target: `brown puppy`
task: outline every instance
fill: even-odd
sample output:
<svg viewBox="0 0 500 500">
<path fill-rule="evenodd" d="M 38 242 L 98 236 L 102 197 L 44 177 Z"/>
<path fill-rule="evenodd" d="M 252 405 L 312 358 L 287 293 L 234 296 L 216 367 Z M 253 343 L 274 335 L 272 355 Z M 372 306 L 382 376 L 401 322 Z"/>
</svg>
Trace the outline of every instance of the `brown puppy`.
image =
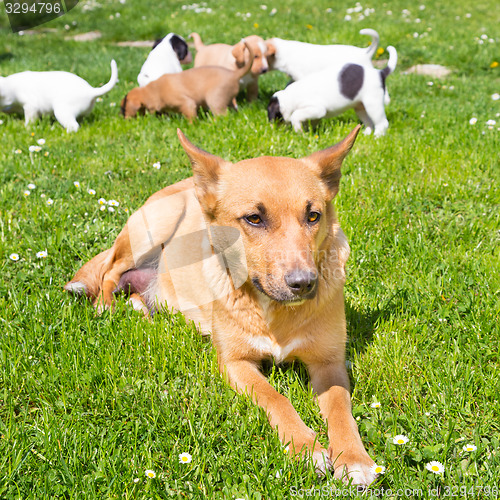
<svg viewBox="0 0 500 500">
<path fill-rule="evenodd" d="M 352 147 L 359 130 L 359 125 L 339 144 L 301 159 L 262 157 L 231 163 L 197 148 L 178 130 L 180 141 L 191 161 L 194 176 L 156 193 L 131 217 L 111 248 L 103 252 L 83 266 L 65 288 L 92 297 L 99 308 L 112 306 L 114 290 L 132 291 L 134 305 L 145 310 L 175 309 L 198 324 L 202 332 L 211 334 L 217 351 L 220 368 L 234 389 L 248 395 L 267 412 L 271 425 L 276 428 L 283 443 L 289 444 L 289 454 L 309 456 L 320 473 L 334 467 L 336 477 L 367 487 L 376 477 L 372 461 L 364 449 L 351 411 L 348 376 L 345 365 L 346 330 L 343 294 L 345 278 L 344 266 L 349 254 L 349 246 L 336 217 L 332 202 L 339 189 L 341 163 Z M 278 362 L 298 358 L 307 365 L 321 411 L 328 425 L 329 449 L 316 440 L 316 434 L 303 423 L 290 401 L 273 389 L 258 368 L 259 361 L 272 357 Z"/>
<path fill-rule="evenodd" d="M 174 112 L 183 113 L 191 122 L 196 116 L 200 107 L 208 109 L 215 115 L 225 114 L 227 109 L 230 105 L 237 110 L 235 98 L 239 90 L 239 80 L 250 71 L 252 65 L 253 51 L 246 41 L 242 41 L 247 46 L 250 56 L 245 65 L 233 71 L 222 67 L 210 66 L 189 69 L 179 73 L 164 75 L 143 87 L 134 88 L 126 95 L 121 104 L 121 111 L 125 118 L 133 117 L 140 113 L 147 111 L 151 113 Z"/>
<path fill-rule="evenodd" d="M 233 70 L 243 67 L 252 57 L 248 50 L 245 50 L 245 46 L 241 41 L 234 46 L 220 43 L 208 45 L 204 45 L 198 33 L 191 33 L 190 37 L 193 39 L 196 51 L 194 67 L 211 66 L 221 66 Z M 258 97 L 258 79 L 260 75 L 268 71 L 269 67 L 267 59 L 268 51 L 268 47 L 265 42 L 261 37 L 254 35 L 244 38 L 251 48 L 254 55 L 251 72 L 244 77 L 240 83 L 242 89 L 247 89 L 247 98 L 250 102 Z"/>
</svg>

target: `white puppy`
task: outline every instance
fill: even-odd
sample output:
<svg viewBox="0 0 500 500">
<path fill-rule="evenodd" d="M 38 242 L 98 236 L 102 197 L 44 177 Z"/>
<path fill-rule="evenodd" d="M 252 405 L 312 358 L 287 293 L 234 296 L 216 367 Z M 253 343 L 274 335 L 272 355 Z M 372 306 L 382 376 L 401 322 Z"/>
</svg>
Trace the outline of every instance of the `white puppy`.
<svg viewBox="0 0 500 500">
<path fill-rule="evenodd" d="M 354 63 L 365 64 L 371 60 L 377 49 L 379 41 L 379 34 L 373 29 L 362 29 L 359 34 L 371 36 L 373 42 L 366 48 L 347 45 L 319 45 L 277 38 L 266 40 L 268 51 L 273 56 L 268 56 L 269 68 L 287 73 L 295 82 L 311 74 L 324 69 L 333 64 L 348 63 Z"/>
<path fill-rule="evenodd" d="M 182 71 L 181 63 L 188 64 L 192 62 L 192 56 L 184 39 L 180 36 L 174 33 L 170 33 L 163 38 L 157 40 L 142 67 L 137 79 L 138 83 L 142 87 L 166 74 L 178 73 Z"/>
<path fill-rule="evenodd" d="M 91 112 L 97 98 L 110 91 L 118 80 L 118 72 L 116 62 L 111 60 L 111 77 L 108 83 L 98 89 L 89 85 L 85 80 L 74 74 L 62 71 L 51 71 L 39 72 L 27 71 L 10 75 L 6 77 L 0 77 L 0 108 L 6 112 L 24 112 L 26 126 L 41 115 L 53 114 L 59 123 L 69 132 L 76 132 L 79 127 L 77 118 Z"/>
<path fill-rule="evenodd" d="M 373 130 L 376 137 L 384 135 L 388 127 L 384 106 L 385 86 L 386 77 L 395 70 L 397 62 L 397 51 L 390 45 L 387 49 L 390 56 L 387 66 L 382 70 L 375 69 L 370 62 L 365 64 L 338 62 L 323 70 L 293 83 L 273 95 L 268 106 L 268 116 L 270 121 L 281 118 L 291 123 L 295 131 L 301 131 L 303 122 L 310 120 L 314 121 L 326 117 L 337 115 L 350 108 L 354 108 L 358 116 L 366 127 L 365 134 L 370 134 Z"/>
</svg>

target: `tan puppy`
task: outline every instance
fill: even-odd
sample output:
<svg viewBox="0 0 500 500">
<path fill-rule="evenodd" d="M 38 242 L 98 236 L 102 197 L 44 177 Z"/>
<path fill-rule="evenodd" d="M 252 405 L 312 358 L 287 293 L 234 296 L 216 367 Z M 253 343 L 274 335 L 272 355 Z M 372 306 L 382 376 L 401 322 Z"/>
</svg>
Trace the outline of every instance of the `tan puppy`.
<svg viewBox="0 0 500 500">
<path fill-rule="evenodd" d="M 320 473 L 334 467 L 336 477 L 367 487 L 376 477 L 372 461 L 364 449 L 351 410 L 348 376 L 345 365 L 346 329 L 343 294 L 345 278 L 344 266 L 349 254 L 349 246 L 336 217 L 332 202 L 339 189 L 341 163 L 352 147 L 359 130 L 359 125 L 339 144 L 301 159 L 262 157 L 231 163 L 197 148 L 178 131 L 180 141 L 191 161 L 194 176 L 156 193 L 131 217 L 111 248 L 103 252 L 83 266 L 65 288 L 92 297 L 98 307 L 111 306 L 115 290 L 126 290 L 137 308 L 145 310 L 176 309 L 197 323 L 203 333 L 211 333 L 218 354 L 219 366 L 234 389 L 248 395 L 264 409 L 284 444 L 289 444 L 290 455 L 307 455 Z M 263 359 L 272 357 L 278 362 L 298 358 L 307 366 L 322 414 L 328 425 L 329 448 L 325 448 L 316 438 L 315 432 L 304 424 L 288 399 L 278 393 L 261 374 L 258 365 Z"/>
<path fill-rule="evenodd" d="M 233 46 L 220 43 L 208 45 L 204 45 L 198 33 L 191 33 L 190 37 L 193 39 L 196 51 L 194 67 L 211 66 L 221 66 L 233 70 L 243 67 L 251 57 L 249 53 L 248 46 L 250 46 L 254 55 L 251 72 L 244 77 L 240 83 L 242 89 L 247 89 L 247 98 L 250 102 L 258 97 L 258 79 L 260 75 L 267 72 L 269 68 L 267 59 L 268 51 L 268 47 L 265 42 L 261 37 L 254 35 L 249 36 L 244 39 L 248 42 L 247 51 L 242 41 Z"/>
<path fill-rule="evenodd" d="M 243 43 L 247 46 L 250 57 L 245 65 L 233 71 L 222 67 L 210 66 L 189 69 L 179 73 L 164 75 L 143 87 L 134 88 L 126 95 L 121 104 L 121 111 L 126 119 L 147 111 L 151 113 L 175 112 L 184 114 L 190 122 L 196 117 L 200 107 L 208 109 L 215 115 L 225 114 L 229 105 L 237 110 L 235 98 L 239 91 L 239 80 L 250 71 L 252 64 L 253 52 L 249 44 L 244 40 Z"/>
</svg>

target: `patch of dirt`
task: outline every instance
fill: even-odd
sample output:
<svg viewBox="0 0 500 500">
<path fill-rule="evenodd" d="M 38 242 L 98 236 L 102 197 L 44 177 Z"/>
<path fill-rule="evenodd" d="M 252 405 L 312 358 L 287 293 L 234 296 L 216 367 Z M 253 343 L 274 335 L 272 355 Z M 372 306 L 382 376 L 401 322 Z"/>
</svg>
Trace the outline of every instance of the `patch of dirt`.
<svg viewBox="0 0 500 500">
<path fill-rule="evenodd" d="M 406 74 L 416 74 L 429 76 L 439 78 L 443 78 L 447 76 L 451 73 L 450 69 L 441 65 L 433 64 L 420 64 L 411 67 L 403 73 Z"/>
</svg>

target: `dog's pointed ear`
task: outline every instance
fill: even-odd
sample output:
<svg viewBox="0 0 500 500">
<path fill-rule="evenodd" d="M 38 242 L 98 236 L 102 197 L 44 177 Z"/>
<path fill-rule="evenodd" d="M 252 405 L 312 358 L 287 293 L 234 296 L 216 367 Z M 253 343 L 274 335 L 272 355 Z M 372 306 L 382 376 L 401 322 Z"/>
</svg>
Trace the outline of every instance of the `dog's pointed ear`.
<svg viewBox="0 0 500 500">
<path fill-rule="evenodd" d="M 341 166 L 342 162 L 351 149 L 362 126 L 358 125 L 345 139 L 331 147 L 314 153 L 304 158 L 308 165 L 316 172 L 327 188 L 329 199 L 333 199 L 338 192 L 341 175 Z"/>
<path fill-rule="evenodd" d="M 188 156 L 192 166 L 194 182 L 197 196 L 199 201 L 207 215 L 213 216 L 217 202 L 217 188 L 222 168 L 229 163 L 217 156 L 209 153 L 196 146 L 189 141 L 179 128 L 177 132 L 181 144 Z"/>
<path fill-rule="evenodd" d="M 239 67 L 243 67 L 245 63 L 245 59 L 244 55 L 245 49 L 246 48 L 244 43 L 241 41 L 233 47 L 232 51 L 232 55 L 235 57 L 237 66 Z"/>
</svg>

